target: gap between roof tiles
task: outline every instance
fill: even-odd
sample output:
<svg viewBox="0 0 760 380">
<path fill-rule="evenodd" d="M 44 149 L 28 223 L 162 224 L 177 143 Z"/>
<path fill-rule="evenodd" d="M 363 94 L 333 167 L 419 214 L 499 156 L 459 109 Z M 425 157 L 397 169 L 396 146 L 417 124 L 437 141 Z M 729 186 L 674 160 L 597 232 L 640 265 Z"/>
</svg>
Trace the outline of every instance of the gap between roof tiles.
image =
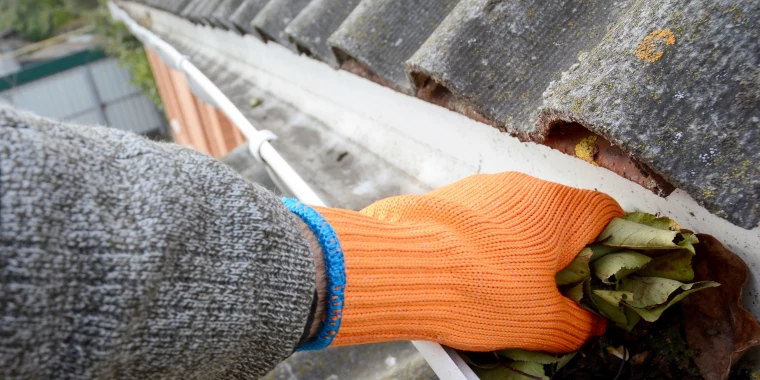
<svg viewBox="0 0 760 380">
<path fill-rule="evenodd" d="M 619 147 L 612 144 L 605 138 L 596 134 L 580 124 L 561 121 L 555 121 L 547 125 L 548 132 L 543 141 L 531 141 L 545 145 L 569 155 L 608 169 L 662 197 L 666 197 L 674 191 L 675 187 L 649 167 L 632 158 Z M 496 125 L 473 108 L 469 102 L 457 96 L 445 87 L 426 75 L 417 73 L 410 76 L 417 90 L 417 97 L 426 101 L 443 107 L 493 127 L 504 133 L 508 133 L 505 128 Z M 362 67 L 360 63 L 353 61 L 349 67 L 344 69 L 383 85 L 382 80 L 375 75 L 367 67 Z M 522 136 L 515 136 L 523 140 L 527 140 Z"/>
<path fill-rule="evenodd" d="M 522 140 L 539 143 L 599 166 L 606 168 L 662 197 L 666 197 L 674 191 L 675 187 L 652 169 L 631 157 L 619 147 L 612 144 L 605 138 L 596 134 L 578 123 L 556 120 L 545 123 L 547 131 L 543 140 L 522 136 L 515 136 Z M 489 125 L 506 134 L 508 129 L 495 123 L 476 110 L 467 100 L 455 94 L 436 80 L 420 72 L 410 72 L 409 77 L 418 98 L 459 113 L 472 119 Z M 238 32 L 243 31 L 233 23 L 224 21 L 235 13 L 237 8 L 244 8 L 243 0 L 218 0 L 203 2 L 196 0 L 198 6 L 194 12 L 200 23 Z M 393 84 L 356 59 L 336 46 L 332 50 L 341 69 L 359 76 L 399 92 Z M 320 59 L 307 48 L 291 37 L 289 41 L 298 52 L 315 59 Z M 279 42 L 276 37 L 268 34 L 259 27 L 252 27 L 266 41 Z M 266 5 L 266 1 L 259 0 L 254 3 Z M 228 9 L 234 4 L 234 9 Z"/>
</svg>

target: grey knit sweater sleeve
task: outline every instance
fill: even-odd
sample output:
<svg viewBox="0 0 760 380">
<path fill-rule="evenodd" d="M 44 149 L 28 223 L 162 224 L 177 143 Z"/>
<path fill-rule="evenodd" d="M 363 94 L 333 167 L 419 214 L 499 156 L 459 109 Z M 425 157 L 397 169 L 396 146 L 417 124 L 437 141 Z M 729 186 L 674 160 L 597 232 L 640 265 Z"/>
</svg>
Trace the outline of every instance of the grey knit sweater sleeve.
<svg viewBox="0 0 760 380">
<path fill-rule="evenodd" d="M 213 379 L 258 378 L 293 352 L 306 323 L 314 292 L 315 268 L 307 243 L 293 216 L 273 194 L 247 181 L 213 159 L 177 145 L 151 142 L 139 136 L 107 128 L 67 125 L 0 107 L 0 379 L 50 379 L 54 378 Z"/>
</svg>

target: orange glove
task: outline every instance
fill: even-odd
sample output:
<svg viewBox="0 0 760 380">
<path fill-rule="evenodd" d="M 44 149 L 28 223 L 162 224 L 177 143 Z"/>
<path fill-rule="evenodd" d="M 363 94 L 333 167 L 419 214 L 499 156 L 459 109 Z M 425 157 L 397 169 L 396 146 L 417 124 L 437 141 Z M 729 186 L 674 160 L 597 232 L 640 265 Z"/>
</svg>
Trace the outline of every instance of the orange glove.
<svg viewBox="0 0 760 380">
<path fill-rule="evenodd" d="M 458 349 L 473 351 L 488 351 L 506 348 L 519 348 L 559 353 L 577 350 L 589 337 L 602 334 L 606 326 L 604 320 L 591 314 L 560 294 L 553 276 L 571 261 L 583 247 L 593 241 L 612 218 L 625 215 L 615 200 L 600 192 L 578 189 L 537 179 L 520 173 L 512 172 L 492 175 L 475 175 L 424 195 L 397 196 L 374 203 L 360 212 L 320 207 L 314 208 L 334 229 L 345 263 L 345 284 L 343 304 L 335 294 L 330 299 L 334 309 L 325 322 L 333 327 L 332 346 L 399 340 L 430 340 Z"/>
</svg>

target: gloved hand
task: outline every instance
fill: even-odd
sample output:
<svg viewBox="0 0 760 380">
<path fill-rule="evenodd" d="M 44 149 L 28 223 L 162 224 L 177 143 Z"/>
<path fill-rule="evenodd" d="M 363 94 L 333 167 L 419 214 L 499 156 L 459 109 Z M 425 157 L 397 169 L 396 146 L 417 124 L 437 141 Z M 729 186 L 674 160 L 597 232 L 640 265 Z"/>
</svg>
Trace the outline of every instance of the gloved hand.
<svg viewBox="0 0 760 380">
<path fill-rule="evenodd" d="M 327 262 L 343 256 L 345 273 L 340 266 L 327 263 L 328 307 L 332 308 L 317 339 L 335 346 L 398 340 L 431 340 L 459 350 L 488 351 L 505 348 L 519 348 L 560 353 L 578 349 L 589 337 L 603 333 L 606 325 L 604 320 L 591 314 L 560 294 L 553 276 L 571 261 L 583 247 L 593 241 L 612 218 L 625 215 L 615 200 L 600 192 L 578 189 L 537 179 L 520 173 L 510 173 L 472 176 L 424 195 L 397 196 L 374 203 L 360 212 L 320 207 L 313 207 L 327 221 L 309 224 L 322 243 Z M 290 209 L 298 214 L 304 205 L 294 204 Z"/>
</svg>

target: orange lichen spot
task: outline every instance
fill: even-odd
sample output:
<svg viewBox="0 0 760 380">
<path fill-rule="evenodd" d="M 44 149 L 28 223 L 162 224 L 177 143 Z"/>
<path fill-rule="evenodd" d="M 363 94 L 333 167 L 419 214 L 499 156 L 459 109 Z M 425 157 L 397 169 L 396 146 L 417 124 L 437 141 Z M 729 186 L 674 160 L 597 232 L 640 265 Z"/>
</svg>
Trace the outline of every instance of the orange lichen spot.
<svg viewBox="0 0 760 380">
<path fill-rule="evenodd" d="M 659 47 L 663 43 L 666 45 L 671 45 L 675 44 L 675 38 L 673 32 L 669 29 L 658 29 L 651 33 L 638 43 L 638 47 L 634 50 L 634 54 L 640 59 L 653 63 L 660 59 L 664 53 Z"/>
</svg>

